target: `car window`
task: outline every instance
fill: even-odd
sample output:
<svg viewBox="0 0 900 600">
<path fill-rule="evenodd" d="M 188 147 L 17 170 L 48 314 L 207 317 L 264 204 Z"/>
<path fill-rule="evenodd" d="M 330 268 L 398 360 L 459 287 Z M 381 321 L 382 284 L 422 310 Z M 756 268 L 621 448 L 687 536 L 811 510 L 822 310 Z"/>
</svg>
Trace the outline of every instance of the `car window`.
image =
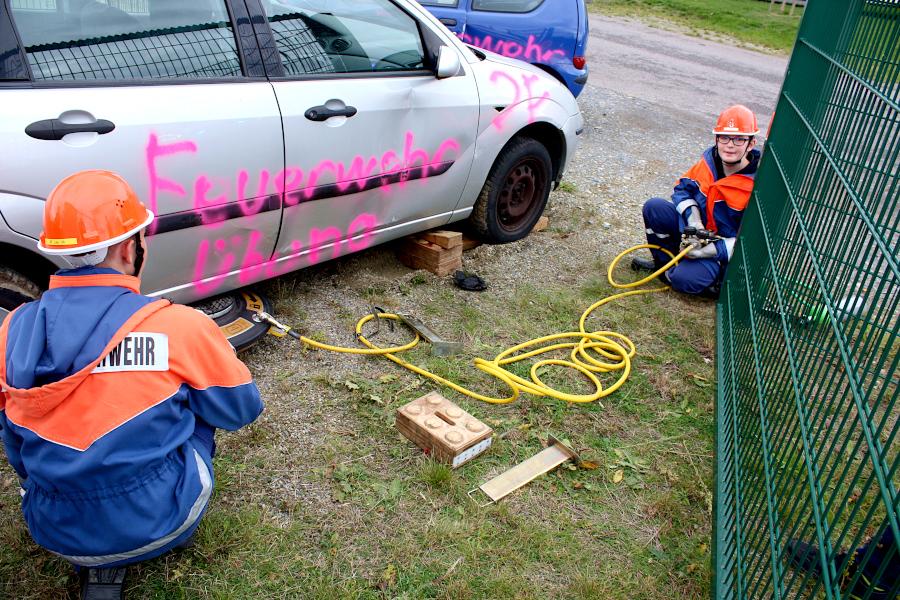
<svg viewBox="0 0 900 600">
<path fill-rule="evenodd" d="M 530 12 L 542 4 L 544 0 L 473 0 L 472 5 L 473 10 L 500 12 L 519 13 Z"/>
<path fill-rule="evenodd" d="M 11 13 L 25 47 L 34 80 L 113 80 L 179 78 L 223 78 L 241 76 L 241 68 L 235 40 L 224 0 L 104 0 L 10 0 Z"/>
<path fill-rule="evenodd" d="M 287 75 L 299 75 L 323 73 L 352 73 L 420 70 L 426 67 L 422 40 L 416 21 L 388 0 L 283 0 L 279 2 L 262 0 Z"/>
</svg>

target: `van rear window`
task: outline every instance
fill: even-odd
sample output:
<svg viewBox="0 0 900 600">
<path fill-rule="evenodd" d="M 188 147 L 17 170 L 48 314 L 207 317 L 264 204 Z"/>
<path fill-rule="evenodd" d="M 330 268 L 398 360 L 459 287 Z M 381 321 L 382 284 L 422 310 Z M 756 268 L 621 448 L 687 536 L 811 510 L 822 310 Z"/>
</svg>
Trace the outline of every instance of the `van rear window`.
<svg viewBox="0 0 900 600">
<path fill-rule="evenodd" d="M 515 13 L 525 13 L 533 10 L 542 4 L 544 0 L 473 0 L 472 5 L 472 10 Z"/>
</svg>

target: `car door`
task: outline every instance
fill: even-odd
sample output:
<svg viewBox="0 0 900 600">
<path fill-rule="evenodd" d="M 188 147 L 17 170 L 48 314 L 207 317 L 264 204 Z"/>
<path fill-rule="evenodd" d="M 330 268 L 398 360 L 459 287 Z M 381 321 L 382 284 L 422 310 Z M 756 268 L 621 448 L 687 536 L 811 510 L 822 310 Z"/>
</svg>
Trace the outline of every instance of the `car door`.
<svg viewBox="0 0 900 600">
<path fill-rule="evenodd" d="M 420 0 L 420 4 L 433 14 L 452 32 L 465 41 L 465 37 L 467 21 L 467 6 L 470 0 Z"/>
<path fill-rule="evenodd" d="M 22 40 L 30 74 L 29 81 L 0 83 L 4 105 L 16 109 L 0 113 L 0 138 L 11 145 L 0 163 L 0 187 L 22 199 L 45 199 L 58 181 L 78 170 L 100 168 L 120 172 L 158 218 L 148 231 L 149 260 L 143 276 L 142 291 L 188 301 L 264 278 L 264 265 L 275 247 L 282 209 L 273 178 L 284 167 L 281 123 L 276 98 L 261 66 L 252 32 L 243 2 L 229 3 L 224 0 L 133 0 L 107 3 L 66 0 L 10 0 L 11 15 Z M 246 36 L 235 36 L 235 17 L 242 15 Z"/>
<path fill-rule="evenodd" d="M 451 217 L 465 185 L 472 162 L 479 111 L 475 79 L 461 68 L 458 76 L 437 80 L 432 69 L 433 58 L 424 37 L 436 35 L 417 19 L 409 6 L 385 0 L 328 1 L 328 9 L 321 11 L 321 0 L 287 0 L 260 3 L 279 54 L 283 72 L 270 76 L 282 112 L 287 167 L 277 180 L 284 194 L 283 221 L 274 259 L 280 270 L 298 268 L 415 231 L 445 224 Z"/>
</svg>

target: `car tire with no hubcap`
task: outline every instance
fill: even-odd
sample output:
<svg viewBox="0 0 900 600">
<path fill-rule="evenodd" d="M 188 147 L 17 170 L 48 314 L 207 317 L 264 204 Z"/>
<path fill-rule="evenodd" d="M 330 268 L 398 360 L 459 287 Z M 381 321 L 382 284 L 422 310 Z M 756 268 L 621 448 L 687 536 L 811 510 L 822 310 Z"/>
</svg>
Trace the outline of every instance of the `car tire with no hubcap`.
<svg viewBox="0 0 900 600">
<path fill-rule="evenodd" d="M 501 152 L 491 170 L 470 217 L 470 222 L 476 234 L 482 239 L 490 243 L 506 243 L 516 241 L 526 236 L 543 213 L 551 188 L 552 166 L 548 151 L 540 142 L 529 138 L 513 138 Z"/>
<path fill-rule="evenodd" d="M 11 268 L 0 266 L 0 308 L 11 310 L 24 303 L 36 299 L 40 294 L 40 287 L 30 279 Z"/>
</svg>

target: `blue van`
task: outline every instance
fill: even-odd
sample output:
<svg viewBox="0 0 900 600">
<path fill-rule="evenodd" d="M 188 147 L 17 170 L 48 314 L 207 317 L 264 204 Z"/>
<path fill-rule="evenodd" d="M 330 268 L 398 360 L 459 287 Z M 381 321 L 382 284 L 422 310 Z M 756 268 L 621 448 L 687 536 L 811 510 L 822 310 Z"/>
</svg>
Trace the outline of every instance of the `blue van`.
<svg viewBox="0 0 900 600">
<path fill-rule="evenodd" d="M 566 85 L 576 97 L 581 92 L 588 78 L 588 71 L 585 55 L 588 37 L 588 17 L 584 0 L 418 0 L 424 6 L 466 43 L 506 56 L 532 63 L 553 75 Z"/>
</svg>

